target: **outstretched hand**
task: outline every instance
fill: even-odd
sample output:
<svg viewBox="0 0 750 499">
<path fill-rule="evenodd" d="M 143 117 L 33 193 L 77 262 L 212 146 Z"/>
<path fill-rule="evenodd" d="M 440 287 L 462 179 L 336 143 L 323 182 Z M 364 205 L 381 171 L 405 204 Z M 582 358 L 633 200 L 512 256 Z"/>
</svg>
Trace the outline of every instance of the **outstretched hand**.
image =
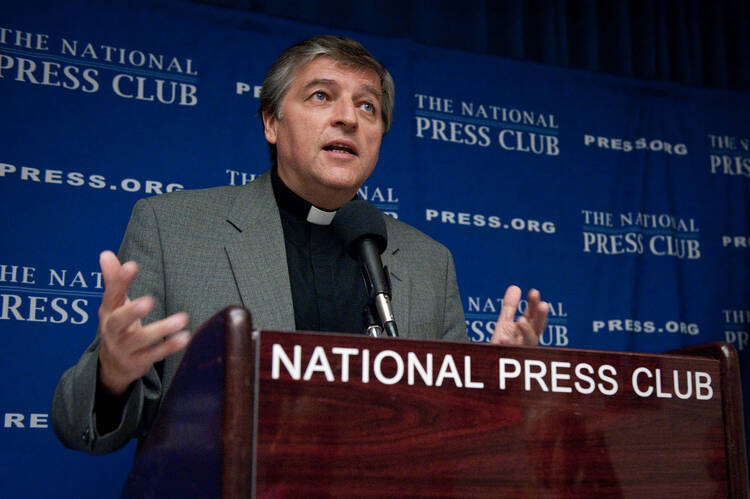
<svg viewBox="0 0 750 499">
<path fill-rule="evenodd" d="M 189 332 L 183 330 L 189 321 L 186 313 L 178 313 L 144 326 L 140 320 L 150 313 L 155 305 L 152 297 L 145 296 L 130 300 L 127 295 L 127 291 L 138 271 L 137 263 L 130 261 L 121 265 L 116 255 L 110 251 L 103 251 L 100 256 L 100 264 L 105 287 L 101 305 L 98 311 L 100 335 L 99 364 L 98 379 L 113 396 L 123 395 L 131 383 L 147 373 L 152 365 L 169 355 L 180 350 L 186 346 L 190 338 Z"/>
<path fill-rule="evenodd" d="M 548 303 L 541 301 L 541 296 L 538 290 L 532 288 L 528 294 L 528 305 L 524 314 L 514 321 L 514 317 L 522 296 L 522 290 L 517 286 L 512 285 L 507 288 L 503 300 L 502 306 L 492 338 L 491 343 L 506 345 L 537 345 L 546 326 L 549 307 Z"/>
</svg>

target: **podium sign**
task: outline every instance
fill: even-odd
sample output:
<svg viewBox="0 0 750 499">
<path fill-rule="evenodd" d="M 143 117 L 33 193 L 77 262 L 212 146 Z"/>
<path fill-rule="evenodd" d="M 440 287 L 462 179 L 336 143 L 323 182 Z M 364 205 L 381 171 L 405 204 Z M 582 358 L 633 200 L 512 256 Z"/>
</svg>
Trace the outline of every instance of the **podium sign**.
<svg viewBox="0 0 750 499">
<path fill-rule="evenodd" d="M 466 497 L 528 497 L 567 495 L 723 497 L 747 492 L 747 475 L 733 476 L 732 455 L 739 453 L 744 464 L 744 439 L 728 434 L 721 360 L 685 355 L 659 355 L 371 338 L 352 335 L 255 331 L 245 336 L 247 350 L 239 356 L 240 389 L 227 387 L 227 404 L 211 402 L 235 368 L 225 353 L 216 357 L 197 337 L 180 369 L 205 386 L 184 391 L 184 379 L 176 379 L 150 437 L 140 448 L 127 493 L 142 495 L 163 480 L 188 481 L 180 494 L 268 497 L 374 497 L 395 496 Z M 164 464 L 180 455 L 179 477 Z M 209 428 L 210 438 L 198 437 L 201 419 Z M 174 484 L 160 487 L 154 497 L 176 490 Z M 224 372 L 208 383 L 206 372 Z M 216 479 L 223 472 L 222 486 Z"/>
</svg>

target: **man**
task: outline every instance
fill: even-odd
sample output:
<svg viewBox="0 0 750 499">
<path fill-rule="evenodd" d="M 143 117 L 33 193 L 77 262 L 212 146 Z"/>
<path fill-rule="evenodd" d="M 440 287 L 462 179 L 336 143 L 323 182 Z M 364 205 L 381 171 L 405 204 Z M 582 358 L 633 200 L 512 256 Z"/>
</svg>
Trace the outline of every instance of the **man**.
<svg viewBox="0 0 750 499">
<path fill-rule="evenodd" d="M 177 192 L 137 202 L 120 249 L 121 262 L 112 252 L 103 251 L 100 261 L 105 288 L 99 313 L 99 333 L 77 364 L 63 374 L 55 394 L 52 411 L 53 428 L 66 446 L 97 454 L 109 452 L 147 433 L 190 337 L 186 329 L 193 329 L 225 306 L 239 302 L 251 310 L 256 328 L 279 329 L 362 331 L 361 309 L 367 299 L 356 262 L 349 257 L 328 226 L 337 209 L 350 200 L 376 167 L 381 141 L 391 124 L 394 99 L 393 81 L 387 70 L 358 43 L 344 37 L 319 36 L 290 47 L 277 59 L 264 80 L 260 110 L 274 168 L 246 186 Z M 389 245 L 382 258 L 392 274 L 394 311 L 403 337 L 460 341 L 467 338 L 452 258 L 447 249 L 413 228 L 385 216 Z M 492 342 L 508 344 L 535 344 L 546 326 L 547 306 L 532 289 L 526 314 L 513 321 L 522 291 L 513 285 L 507 291 Z"/>
</svg>

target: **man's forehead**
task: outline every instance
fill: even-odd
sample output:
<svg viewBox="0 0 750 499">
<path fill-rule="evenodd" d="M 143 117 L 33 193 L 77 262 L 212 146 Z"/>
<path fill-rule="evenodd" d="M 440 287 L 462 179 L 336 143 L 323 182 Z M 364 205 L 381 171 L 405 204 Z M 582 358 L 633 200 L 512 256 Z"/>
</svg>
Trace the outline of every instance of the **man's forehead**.
<svg viewBox="0 0 750 499">
<path fill-rule="evenodd" d="M 303 87 L 318 83 L 332 85 L 342 85 L 346 83 L 351 83 L 378 96 L 381 95 L 380 79 L 376 72 L 372 69 L 345 61 L 338 60 L 331 57 L 322 55 L 315 58 L 298 69 L 292 85 Z"/>
</svg>

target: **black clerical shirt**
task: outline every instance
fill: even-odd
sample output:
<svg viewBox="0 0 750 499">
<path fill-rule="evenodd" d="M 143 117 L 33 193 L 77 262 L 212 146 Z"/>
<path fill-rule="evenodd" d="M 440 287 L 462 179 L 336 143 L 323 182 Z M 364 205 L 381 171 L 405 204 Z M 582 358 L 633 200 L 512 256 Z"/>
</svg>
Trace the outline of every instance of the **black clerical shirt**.
<svg viewBox="0 0 750 499">
<path fill-rule="evenodd" d="M 312 223 L 307 220 L 311 209 L 316 210 L 311 204 L 289 189 L 280 179 L 275 166 L 272 170 L 272 185 L 281 216 L 292 295 L 296 329 L 300 330 L 363 333 L 366 326 L 362 311 L 368 300 L 360 269 L 360 264 L 347 254 L 343 243 L 334 232 L 331 226 Z"/>
</svg>

